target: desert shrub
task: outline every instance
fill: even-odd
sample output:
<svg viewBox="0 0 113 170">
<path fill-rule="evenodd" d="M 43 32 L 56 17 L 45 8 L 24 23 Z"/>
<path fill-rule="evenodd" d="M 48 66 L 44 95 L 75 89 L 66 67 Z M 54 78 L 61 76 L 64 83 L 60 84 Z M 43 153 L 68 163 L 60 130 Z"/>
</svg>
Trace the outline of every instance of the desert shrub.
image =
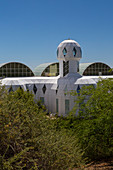
<svg viewBox="0 0 113 170">
<path fill-rule="evenodd" d="M 16 90 L 18 91 L 8 93 L 5 89 L 1 87 L 0 92 L 0 140 L 1 144 L 0 149 L 0 163 L 1 169 L 24 169 L 66 169 L 75 167 L 79 167 L 83 164 L 82 156 L 82 152 L 78 144 L 76 137 L 70 135 L 63 129 L 55 130 L 57 129 L 56 124 L 56 119 L 50 119 L 46 114 L 45 110 L 42 106 L 35 103 L 33 98 L 33 94 L 26 92 L 21 89 Z"/>
</svg>

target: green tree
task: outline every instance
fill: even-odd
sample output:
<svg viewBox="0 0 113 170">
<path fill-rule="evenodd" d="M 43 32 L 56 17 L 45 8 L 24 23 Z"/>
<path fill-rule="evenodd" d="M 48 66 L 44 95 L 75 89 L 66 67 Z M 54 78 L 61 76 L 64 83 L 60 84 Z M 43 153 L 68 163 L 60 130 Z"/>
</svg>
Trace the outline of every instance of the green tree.
<svg viewBox="0 0 113 170">
<path fill-rule="evenodd" d="M 73 126 L 76 130 L 76 133 L 78 137 L 80 143 L 82 147 L 85 151 L 85 155 L 94 160 L 95 159 L 105 158 L 111 156 L 113 156 L 113 80 L 111 79 L 107 79 L 103 80 L 101 79 L 97 84 L 97 85 L 96 89 L 94 86 L 85 86 L 80 90 L 80 94 L 77 98 L 75 105 L 71 113 L 71 118 L 78 110 L 78 120 L 74 122 L 73 121 Z"/>
</svg>

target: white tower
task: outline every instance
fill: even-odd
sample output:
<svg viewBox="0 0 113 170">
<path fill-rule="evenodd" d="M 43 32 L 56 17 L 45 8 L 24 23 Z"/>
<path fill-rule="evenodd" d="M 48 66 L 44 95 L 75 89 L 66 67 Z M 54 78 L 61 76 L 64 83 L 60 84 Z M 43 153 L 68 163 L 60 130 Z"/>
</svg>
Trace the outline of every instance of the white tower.
<svg viewBox="0 0 113 170">
<path fill-rule="evenodd" d="M 59 45 L 57 49 L 57 57 L 59 61 L 60 77 L 64 77 L 66 74 L 71 73 L 77 73 L 77 70 L 79 66 L 79 61 L 82 57 L 81 47 L 80 46 L 76 41 L 72 40 L 65 40 L 63 41 L 59 44 Z"/>
</svg>

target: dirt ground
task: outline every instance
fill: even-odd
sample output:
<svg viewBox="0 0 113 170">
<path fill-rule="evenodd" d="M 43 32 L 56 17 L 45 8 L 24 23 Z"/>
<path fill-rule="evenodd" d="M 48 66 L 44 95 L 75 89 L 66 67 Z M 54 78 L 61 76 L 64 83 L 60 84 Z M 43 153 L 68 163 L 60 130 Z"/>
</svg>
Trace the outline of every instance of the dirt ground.
<svg viewBox="0 0 113 170">
<path fill-rule="evenodd" d="M 108 159 L 110 160 L 103 160 L 96 162 L 91 162 L 90 164 L 86 165 L 87 166 L 82 169 L 87 170 L 113 170 L 113 158 Z"/>
</svg>

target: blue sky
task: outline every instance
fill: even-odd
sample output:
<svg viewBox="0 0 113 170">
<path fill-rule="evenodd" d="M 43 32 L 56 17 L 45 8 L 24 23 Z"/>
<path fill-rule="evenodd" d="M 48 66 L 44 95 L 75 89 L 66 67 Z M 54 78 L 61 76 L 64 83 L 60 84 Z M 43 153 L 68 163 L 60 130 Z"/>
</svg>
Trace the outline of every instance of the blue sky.
<svg viewBox="0 0 113 170">
<path fill-rule="evenodd" d="M 56 54 L 56 50 L 59 43 L 64 40 L 70 38 L 76 40 L 81 46 L 83 54 L 80 62 L 94 62 L 98 61 L 100 62 L 104 62 L 113 67 L 113 0 L 0 0 L 0 63 L 15 61 L 22 62 L 31 67 L 34 68 L 41 63 L 57 61 Z"/>
</svg>

